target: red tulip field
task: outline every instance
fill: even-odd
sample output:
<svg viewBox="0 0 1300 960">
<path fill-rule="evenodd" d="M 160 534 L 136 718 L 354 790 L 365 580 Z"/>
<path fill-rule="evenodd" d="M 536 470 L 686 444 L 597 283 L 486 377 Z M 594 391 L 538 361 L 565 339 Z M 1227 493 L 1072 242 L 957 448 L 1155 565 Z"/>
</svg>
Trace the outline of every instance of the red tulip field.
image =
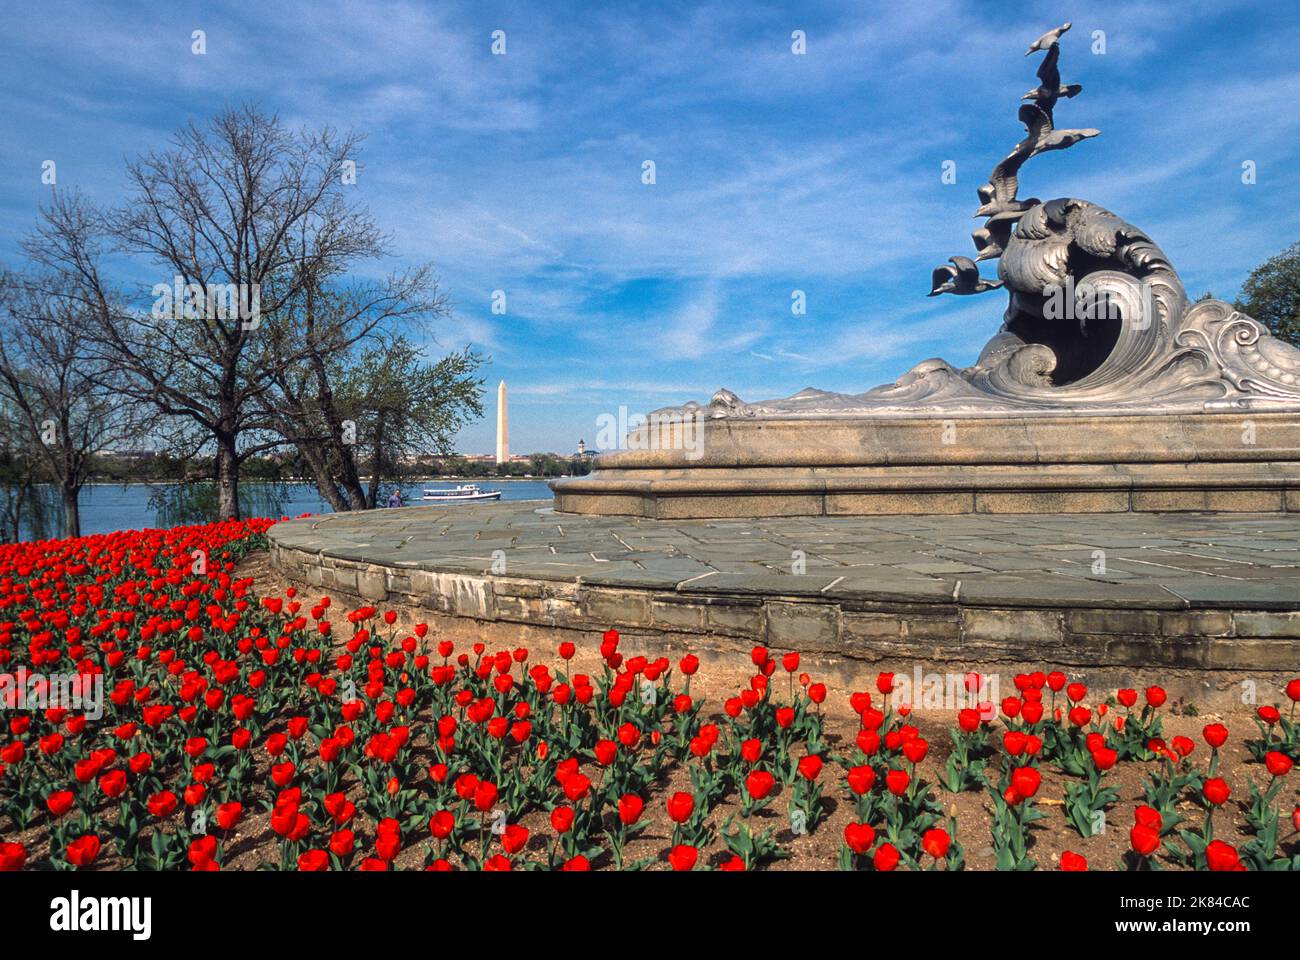
<svg viewBox="0 0 1300 960">
<path fill-rule="evenodd" d="M 5 679 L 0 736 L 0 870 L 783 870 L 1292 870 L 1300 868 L 1300 812 L 1294 761 L 1300 759 L 1299 678 L 1231 717 L 1200 717 L 1172 710 L 1163 690 L 1090 690 L 1072 676 L 1033 664 L 1004 679 L 1001 700 L 949 711 L 909 709 L 885 672 L 867 689 L 837 689 L 796 651 L 756 649 L 723 657 L 649 656 L 613 631 L 543 649 L 456 644 L 402 612 L 313 597 L 249 574 L 271 521 L 257 520 L 0 547 L 0 672 Z M 976 695 L 986 679 L 971 673 L 966 688 Z"/>
</svg>

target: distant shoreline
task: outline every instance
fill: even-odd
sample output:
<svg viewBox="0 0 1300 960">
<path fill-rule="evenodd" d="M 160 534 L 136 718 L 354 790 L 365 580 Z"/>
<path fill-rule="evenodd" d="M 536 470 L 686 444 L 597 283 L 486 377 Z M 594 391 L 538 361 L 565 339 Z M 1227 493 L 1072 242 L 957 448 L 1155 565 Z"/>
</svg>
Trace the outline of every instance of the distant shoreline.
<svg viewBox="0 0 1300 960">
<path fill-rule="evenodd" d="M 547 483 L 560 477 L 494 477 L 439 476 L 413 478 L 401 480 L 398 485 L 410 485 L 432 482 L 457 482 L 461 483 L 476 482 L 507 483 Z M 198 481 L 169 480 L 89 481 L 83 487 L 107 486 L 113 487 L 181 485 L 185 483 Z M 315 487 L 314 481 L 307 479 L 288 479 L 279 481 L 257 480 L 240 480 L 240 486 L 251 485 L 294 484 Z M 363 480 L 363 485 L 367 484 L 369 480 Z M 388 485 L 392 481 L 384 481 Z"/>
</svg>

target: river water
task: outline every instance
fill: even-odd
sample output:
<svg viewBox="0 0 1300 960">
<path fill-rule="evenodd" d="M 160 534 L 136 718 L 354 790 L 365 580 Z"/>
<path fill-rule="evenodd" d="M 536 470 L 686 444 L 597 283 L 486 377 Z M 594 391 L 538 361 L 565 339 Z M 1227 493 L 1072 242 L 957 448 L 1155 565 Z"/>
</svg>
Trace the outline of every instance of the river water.
<svg viewBox="0 0 1300 960">
<path fill-rule="evenodd" d="M 97 484 L 84 487 L 80 498 L 82 535 L 173 525 L 164 514 L 151 504 L 151 499 L 160 486 L 147 484 Z M 319 514 L 333 512 L 313 485 L 307 483 L 263 484 L 244 482 L 241 486 L 241 501 L 253 505 L 244 512 L 253 515 L 298 516 L 305 513 Z M 545 480 L 477 480 L 482 490 L 502 490 L 502 500 L 551 500 L 552 494 Z M 422 489 L 449 489 L 464 481 L 427 481 L 402 485 L 402 491 L 409 506 L 418 504 Z M 47 536 L 61 535 L 61 529 L 42 531 Z M 54 523 L 61 523 L 61 509 L 56 509 Z M 41 532 L 28 530 L 26 536 L 39 536 Z M 385 485 L 385 495 L 392 489 Z"/>
</svg>

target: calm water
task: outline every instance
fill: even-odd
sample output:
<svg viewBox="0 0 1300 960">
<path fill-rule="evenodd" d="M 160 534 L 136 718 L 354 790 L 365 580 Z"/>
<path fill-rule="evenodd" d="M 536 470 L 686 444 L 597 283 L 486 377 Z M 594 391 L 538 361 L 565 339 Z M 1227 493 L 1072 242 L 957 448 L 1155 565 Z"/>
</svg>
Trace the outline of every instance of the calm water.
<svg viewBox="0 0 1300 960">
<path fill-rule="evenodd" d="M 150 505 L 150 497 L 156 488 L 143 484 L 126 485 L 96 485 L 84 487 L 81 498 L 82 533 L 87 535 L 129 529 L 140 529 L 168 525 Z M 287 499 L 278 501 L 277 515 L 298 516 L 304 513 L 328 513 L 332 511 L 312 484 L 303 483 L 272 485 L 245 483 L 250 502 L 272 504 L 271 492 L 287 494 Z M 477 481 L 483 490 L 502 490 L 502 500 L 549 500 L 553 496 L 545 480 L 485 480 Z M 423 488 L 449 489 L 464 481 L 429 481 L 403 485 L 402 491 L 409 505 L 418 505 Z M 268 507 L 250 512 L 269 512 Z"/>
</svg>

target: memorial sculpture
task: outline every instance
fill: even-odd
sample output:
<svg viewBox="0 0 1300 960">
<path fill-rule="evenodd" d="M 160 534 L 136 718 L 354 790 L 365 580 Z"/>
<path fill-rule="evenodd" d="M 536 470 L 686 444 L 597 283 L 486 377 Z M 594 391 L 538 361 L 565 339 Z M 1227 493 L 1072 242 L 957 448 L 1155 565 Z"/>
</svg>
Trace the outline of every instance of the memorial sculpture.
<svg viewBox="0 0 1300 960">
<path fill-rule="evenodd" d="M 1007 293 L 1001 327 L 967 369 L 927 359 L 893 383 L 853 395 L 806 389 L 789 398 L 747 403 L 723 388 L 707 403 L 658 410 L 626 438 L 625 449 L 602 454 L 592 475 L 554 482 L 557 510 L 664 517 L 1116 510 L 1300 510 L 1300 352 L 1225 302 L 1208 298 L 1192 305 L 1169 259 L 1146 233 L 1086 199 L 1019 199 L 1021 173 L 1029 159 L 1097 137 L 1099 130 L 1057 128 L 1056 109 L 1081 94 L 1080 84 L 1062 83 L 1059 57 L 1068 22 L 1031 43 L 1027 55 L 1043 53 L 1035 87 L 1023 95 L 1018 114 L 1026 134 L 979 188 L 974 258 L 956 255 L 933 271 L 930 296 Z M 980 264 L 997 260 L 997 279 L 981 276 Z"/>
</svg>

